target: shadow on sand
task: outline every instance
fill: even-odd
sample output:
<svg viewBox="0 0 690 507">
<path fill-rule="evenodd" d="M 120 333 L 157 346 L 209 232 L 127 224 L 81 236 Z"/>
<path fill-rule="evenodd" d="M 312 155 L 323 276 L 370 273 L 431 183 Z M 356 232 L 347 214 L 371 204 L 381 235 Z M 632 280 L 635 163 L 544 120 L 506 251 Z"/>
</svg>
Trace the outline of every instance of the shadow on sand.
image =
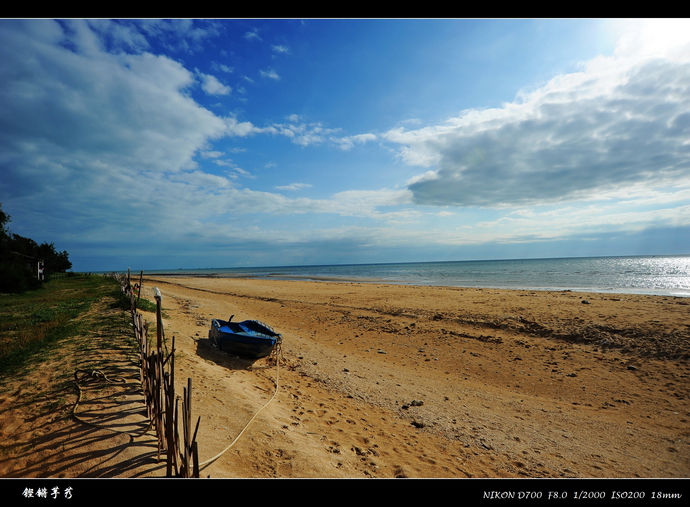
<svg viewBox="0 0 690 507">
<path fill-rule="evenodd" d="M 197 349 L 196 350 L 197 355 L 203 359 L 217 364 L 231 370 L 243 370 L 264 369 L 266 362 L 265 360 L 244 358 L 232 355 L 226 352 L 218 350 L 213 344 L 209 338 L 196 338 Z"/>
</svg>

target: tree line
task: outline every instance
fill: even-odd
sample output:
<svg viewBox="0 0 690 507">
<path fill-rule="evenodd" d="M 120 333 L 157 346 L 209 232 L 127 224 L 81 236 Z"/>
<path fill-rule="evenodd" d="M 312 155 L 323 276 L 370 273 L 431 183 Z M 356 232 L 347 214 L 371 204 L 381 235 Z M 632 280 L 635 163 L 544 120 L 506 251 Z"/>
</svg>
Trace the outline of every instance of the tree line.
<svg viewBox="0 0 690 507">
<path fill-rule="evenodd" d="M 16 293 L 38 288 L 51 273 L 65 272 L 72 267 L 67 251 L 57 252 L 53 243 L 45 243 L 39 244 L 32 239 L 11 233 L 7 226 L 11 217 L 4 212 L 0 203 L 0 293 Z"/>
</svg>

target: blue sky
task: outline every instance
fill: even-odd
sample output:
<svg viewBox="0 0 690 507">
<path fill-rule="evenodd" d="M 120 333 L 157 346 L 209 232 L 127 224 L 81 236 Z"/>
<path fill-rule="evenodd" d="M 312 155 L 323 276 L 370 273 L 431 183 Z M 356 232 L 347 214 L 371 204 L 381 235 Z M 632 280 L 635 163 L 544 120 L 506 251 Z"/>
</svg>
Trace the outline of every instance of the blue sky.
<svg viewBox="0 0 690 507">
<path fill-rule="evenodd" d="M 11 216 L 10 231 L 67 250 L 77 271 L 184 268 L 690 253 L 690 21 L 591 19 L 402 20 L 252 19 L 228 20 L 4 20 L 0 20 L 0 203 Z"/>
</svg>

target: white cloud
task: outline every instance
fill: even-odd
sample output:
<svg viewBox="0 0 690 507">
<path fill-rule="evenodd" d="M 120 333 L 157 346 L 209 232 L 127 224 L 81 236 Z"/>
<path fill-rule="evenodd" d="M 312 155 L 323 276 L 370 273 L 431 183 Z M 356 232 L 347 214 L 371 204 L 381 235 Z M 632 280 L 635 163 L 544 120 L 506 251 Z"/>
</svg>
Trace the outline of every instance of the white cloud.
<svg viewBox="0 0 690 507">
<path fill-rule="evenodd" d="M 226 65 L 224 64 L 219 64 L 214 62 L 213 67 L 223 72 L 228 73 L 232 73 L 234 72 L 234 68 Z"/>
<path fill-rule="evenodd" d="M 202 51 L 204 41 L 216 36 L 221 32 L 222 28 L 218 20 L 190 19 L 141 19 L 137 20 L 115 20 L 116 24 L 131 26 L 147 37 L 155 37 L 162 46 L 176 52 L 192 53 Z"/>
<path fill-rule="evenodd" d="M 170 181 L 174 183 L 182 183 L 187 186 L 197 189 L 205 189 L 210 188 L 214 190 L 232 187 L 232 182 L 226 178 L 222 176 L 210 174 L 202 171 L 191 171 L 189 172 L 177 173 L 170 178 Z"/>
<path fill-rule="evenodd" d="M 281 78 L 280 77 L 274 70 L 269 68 L 270 69 L 262 70 L 260 71 L 260 75 L 265 78 L 273 79 L 274 80 L 278 80 Z"/>
<path fill-rule="evenodd" d="M 286 54 L 290 52 L 288 47 L 284 45 L 273 45 L 272 48 L 273 51 L 277 53 L 281 53 Z"/>
<path fill-rule="evenodd" d="M 339 138 L 331 138 L 335 143 L 339 144 L 340 149 L 344 150 L 348 150 L 352 148 L 356 144 L 362 145 L 369 141 L 373 141 L 377 139 L 377 136 L 373 134 L 361 134 Z"/>
<path fill-rule="evenodd" d="M 217 160 L 213 160 L 213 163 L 219 166 L 234 168 L 236 166 L 232 161 L 226 160 L 221 160 L 215 159 Z"/>
<path fill-rule="evenodd" d="M 519 242 L 527 238 L 555 240 L 578 236 L 584 237 L 613 232 L 630 234 L 654 227 L 686 227 L 690 225 L 690 205 L 648 210 L 640 210 L 637 206 L 617 202 L 609 204 L 595 204 L 584 207 L 567 207 L 543 210 L 517 210 L 494 220 L 474 223 L 470 230 L 463 237 L 463 241 L 470 242 L 480 237 L 486 242 Z"/>
<path fill-rule="evenodd" d="M 379 190 L 352 190 L 340 192 L 333 195 L 325 207 L 333 212 L 348 216 L 368 216 L 372 218 L 388 218 L 394 216 L 397 211 L 391 215 L 387 215 L 378 211 L 378 208 L 385 207 L 394 207 L 411 203 L 411 193 L 406 189 L 398 190 L 383 189 Z M 408 210 L 404 214 L 408 216 Z"/>
<path fill-rule="evenodd" d="M 4 21 L 0 22 L 0 106 L 0 202 L 9 203 L 18 210 L 24 224 L 45 224 L 44 230 L 62 231 L 65 223 L 83 239 L 98 237 L 117 237 L 123 229 L 161 223 L 161 230 L 175 222 L 180 234 L 195 221 L 213 216 L 226 202 L 215 195 L 232 189 L 232 175 L 228 177 L 205 173 L 199 169 L 195 157 L 222 161 L 223 152 L 208 149 L 210 142 L 225 136 L 246 136 L 259 132 L 251 123 L 217 116 L 195 102 L 186 91 L 194 84 L 194 74 L 172 59 L 144 52 L 132 54 L 120 51 L 111 54 L 89 34 L 90 25 L 83 21 L 71 21 L 69 30 L 56 21 Z M 231 173 L 252 176 L 235 166 Z M 64 232 L 65 237 L 77 234 Z"/>
<path fill-rule="evenodd" d="M 231 94 L 232 88 L 221 83 L 215 76 L 207 74 L 199 73 L 202 83 L 202 89 L 207 93 L 211 95 L 226 95 Z"/>
<path fill-rule="evenodd" d="M 95 19 L 87 21 L 89 27 L 99 33 L 101 37 L 108 39 L 114 47 L 128 51 L 140 51 L 147 50 L 150 46 L 147 39 L 141 31 L 134 26 L 117 21 L 104 19 Z"/>
<path fill-rule="evenodd" d="M 597 58 L 583 67 L 583 71 L 554 78 L 539 89 L 521 95 L 519 100 L 499 108 L 484 110 L 469 110 L 441 125 L 407 131 L 399 127 L 384 134 L 386 140 L 402 145 L 397 153 L 406 164 L 435 168 L 410 180 L 408 185 L 417 204 L 469 206 L 503 206 L 602 198 L 607 193 L 623 191 L 636 185 L 661 186 L 673 184 L 690 186 L 690 51 L 682 58 Z"/>
<path fill-rule="evenodd" d="M 311 184 L 301 183 L 292 183 L 292 184 L 282 186 L 278 186 L 274 187 L 277 189 L 294 191 L 292 190 L 300 190 L 306 188 L 311 188 L 312 186 Z"/>
<path fill-rule="evenodd" d="M 225 131 L 226 135 L 242 137 L 261 132 L 264 130 L 253 126 L 250 122 L 239 122 L 234 118 L 225 118 L 223 120 L 225 124 Z"/>
<path fill-rule="evenodd" d="M 233 170 L 241 175 L 254 179 L 256 177 L 252 175 L 252 174 L 245 170 L 239 167 L 235 166 L 233 169 Z"/>
<path fill-rule="evenodd" d="M 5 64 L 0 71 L 0 146 L 7 159 L 3 171 L 23 180 L 27 177 L 25 166 L 44 166 L 46 182 L 51 179 L 55 166 L 46 162 L 61 157 L 66 168 L 70 158 L 81 161 L 71 167 L 88 167 L 90 160 L 113 167 L 137 168 L 141 170 L 176 170 L 193 167 L 195 152 L 209 140 L 227 134 L 244 135 L 251 129 L 233 119 L 226 120 L 197 105 L 184 91 L 194 83 L 194 75 L 172 59 L 147 53 L 133 54 L 103 52 L 86 36 L 80 37 L 78 43 L 85 41 L 86 48 L 76 45 L 71 50 L 56 44 L 57 34 L 61 29 L 58 23 L 53 21 L 43 24 L 52 40 L 34 37 L 23 23 L 3 22 L 0 26 L 0 58 Z M 82 22 L 76 24 L 84 33 L 89 28 Z"/>
<path fill-rule="evenodd" d="M 287 137 L 295 144 L 306 146 L 322 143 L 329 139 L 329 136 L 340 131 L 340 129 L 333 129 L 325 127 L 321 122 L 312 122 L 310 123 L 302 123 L 274 124 L 259 130 L 265 133 L 270 133 Z M 288 118 L 294 122 L 300 118 L 296 115 L 292 115 Z"/>
</svg>

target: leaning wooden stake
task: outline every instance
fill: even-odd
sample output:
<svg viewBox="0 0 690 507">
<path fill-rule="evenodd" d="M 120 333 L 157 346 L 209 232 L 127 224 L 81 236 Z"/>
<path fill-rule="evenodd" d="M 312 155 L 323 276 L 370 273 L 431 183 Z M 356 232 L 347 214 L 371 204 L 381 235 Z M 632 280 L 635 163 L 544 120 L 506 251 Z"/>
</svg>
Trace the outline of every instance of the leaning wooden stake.
<svg viewBox="0 0 690 507">
<path fill-rule="evenodd" d="M 200 472 L 199 467 L 198 450 L 198 446 L 196 440 L 197 435 L 200 421 L 200 417 L 198 417 L 196 425 L 195 430 L 193 434 L 191 443 L 192 447 L 193 468 L 192 477 L 199 478 L 199 474 Z"/>
<path fill-rule="evenodd" d="M 169 373 L 165 373 L 168 381 L 168 386 L 165 391 L 165 405 L 166 409 L 165 420 L 165 430 L 168 452 L 166 474 L 169 477 L 173 476 L 173 470 L 177 473 L 176 461 L 177 447 L 175 444 L 175 438 L 174 434 L 175 428 L 174 424 L 175 412 L 174 403 L 175 405 L 175 378 L 174 374 L 175 364 L 174 360 L 175 344 L 175 337 L 173 334 L 172 341 L 172 350 L 169 359 Z"/>
<path fill-rule="evenodd" d="M 188 385 L 184 392 L 183 414 L 184 422 L 183 420 L 184 434 L 184 477 L 191 477 L 189 466 L 191 459 L 191 448 L 190 444 L 191 436 L 191 395 L 192 379 L 188 377 Z"/>
</svg>

